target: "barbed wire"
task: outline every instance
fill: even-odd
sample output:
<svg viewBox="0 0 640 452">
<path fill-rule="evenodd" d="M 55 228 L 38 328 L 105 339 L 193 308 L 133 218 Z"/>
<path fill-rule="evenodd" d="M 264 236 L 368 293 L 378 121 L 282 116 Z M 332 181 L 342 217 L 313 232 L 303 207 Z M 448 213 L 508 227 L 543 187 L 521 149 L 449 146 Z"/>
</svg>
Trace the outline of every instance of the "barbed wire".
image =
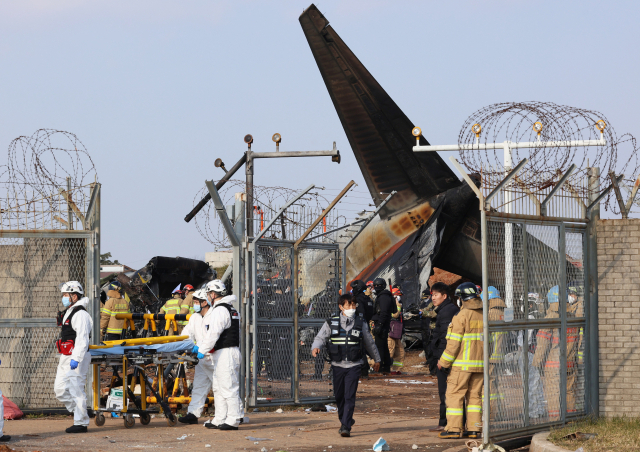
<svg viewBox="0 0 640 452">
<path fill-rule="evenodd" d="M 497 185 L 504 174 L 504 154 L 502 149 L 482 150 L 472 148 L 476 144 L 501 143 L 505 141 L 516 142 L 536 142 L 539 134 L 532 128 L 536 122 L 541 123 L 540 139 L 541 145 L 530 149 L 512 148 L 512 156 L 514 166 L 525 157 L 529 159 L 526 172 L 536 177 L 521 178 L 519 183 L 535 193 L 553 185 L 574 163 L 577 167 L 568 180 L 569 184 L 584 199 L 588 198 L 588 186 L 583 183 L 588 167 L 599 167 L 603 178 L 608 178 L 611 170 L 618 176 L 624 173 L 624 181 L 632 186 L 639 172 L 638 149 L 636 139 L 630 134 L 618 136 L 609 120 L 601 112 L 546 102 L 505 102 L 490 105 L 476 111 L 467 118 L 459 132 L 458 144 L 469 146 L 468 150 L 460 151 L 460 160 L 469 171 L 482 174 L 484 180 Z M 606 124 L 603 133 L 606 145 L 585 147 L 562 145 L 561 141 L 600 140 L 600 133 L 595 124 L 601 120 Z M 604 202 L 605 209 L 620 214 L 614 195 L 611 191 Z M 481 128 L 478 141 L 472 127 L 478 123 Z M 624 146 L 623 155 L 629 159 L 619 161 L 619 149 Z"/>
<path fill-rule="evenodd" d="M 38 129 L 30 136 L 20 136 L 11 141 L 8 148 L 7 163 L 0 166 L 0 198 L 2 205 L 2 226 L 36 229 L 43 227 L 43 223 L 50 220 L 53 212 L 59 212 L 61 203 L 61 190 L 66 192 L 70 186 L 71 200 L 78 206 L 87 206 L 91 192 L 86 187 L 93 182 L 97 182 L 97 171 L 89 153 L 84 145 L 74 133 L 53 129 Z"/>
<path fill-rule="evenodd" d="M 306 194 L 289 208 L 283 216 L 283 224 L 274 225 L 268 233 L 268 238 L 287 239 L 291 240 L 309 227 L 311 223 L 329 204 L 331 200 L 321 192 L 325 189 L 316 187 Z M 296 195 L 300 190 L 277 186 L 273 187 L 254 185 L 253 190 L 254 205 L 261 209 L 254 212 L 255 222 L 259 221 L 260 210 L 262 212 L 264 224 L 276 215 L 280 208 Z M 196 227 L 201 236 L 218 249 L 225 249 L 231 246 L 219 219 L 213 203 L 209 202 L 198 214 L 194 219 Z M 235 192 L 245 193 L 245 181 L 230 179 L 219 192 L 224 205 L 234 203 Z M 330 213 L 327 218 L 326 227 L 330 229 L 346 224 L 349 218 L 336 210 Z M 204 186 L 194 197 L 194 206 L 208 192 Z M 240 216 L 240 212 L 236 212 L 236 218 Z"/>
</svg>

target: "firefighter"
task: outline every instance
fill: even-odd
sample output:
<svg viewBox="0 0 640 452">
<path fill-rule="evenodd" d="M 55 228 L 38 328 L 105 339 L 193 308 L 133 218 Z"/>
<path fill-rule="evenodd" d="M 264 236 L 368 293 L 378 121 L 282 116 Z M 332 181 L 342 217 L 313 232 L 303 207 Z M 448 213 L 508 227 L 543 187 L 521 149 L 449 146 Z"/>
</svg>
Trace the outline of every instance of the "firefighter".
<svg viewBox="0 0 640 452">
<path fill-rule="evenodd" d="M 350 437 L 350 432 L 354 423 L 353 416 L 355 405 L 357 388 L 361 372 L 361 367 L 365 358 L 365 351 L 375 359 L 374 370 L 378 372 L 380 364 L 380 357 L 366 322 L 361 316 L 356 315 L 356 303 L 351 294 L 340 295 L 339 302 L 340 314 L 326 321 L 315 338 L 312 345 L 312 356 L 317 357 L 322 347 L 327 347 L 330 355 L 333 375 L 333 388 L 338 408 L 338 414 L 341 424 L 339 434 L 343 437 Z"/>
<path fill-rule="evenodd" d="M 460 312 L 454 316 L 447 333 L 447 346 L 438 363 L 438 368 L 452 368 L 447 380 L 446 407 L 447 424 L 444 431 L 439 434 L 439 438 L 450 439 L 456 439 L 461 438 L 465 432 L 469 438 L 479 438 L 482 422 L 483 361 L 483 316 L 482 301 L 479 297 L 479 291 L 475 284 L 469 282 L 458 285 L 455 294 L 461 301 L 463 306 Z M 466 417 L 467 428 L 463 425 L 464 405 L 467 400 Z"/>
<path fill-rule="evenodd" d="M 508 332 L 492 332 L 490 342 L 490 369 L 489 373 L 490 377 L 490 413 L 493 419 L 501 410 L 502 404 L 504 400 L 504 394 L 501 387 L 499 376 L 503 370 L 499 367 L 504 361 L 505 354 L 506 340 Z M 488 286 L 489 313 L 489 321 L 494 322 L 504 321 L 504 310 L 506 306 L 505 302 L 501 299 L 498 289 L 493 286 Z"/>
<path fill-rule="evenodd" d="M 66 433 L 86 433 L 89 422 L 85 390 L 86 379 L 91 359 L 89 352 L 89 345 L 93 323 L 91 317 L 87 311 L 89 299 L 83 296 L 84 292 L 80 283 L 76 281 L 70 281 L 60 285 L 59 288 L 62 293 L 62 302 L 65 310 L 58 312 L 57 321 L 61 329 L 60 337 L 56 342 L 57 351 L 61 354 L 57 370 L 54 386 L 56 398 L 63 403 L 68 411 L 74 413 L 74 425 L 66 429 Z"/>
<path fill-rule="evenodd" d="M 374 307 L 374 314 L 371 322 L 373 325 L 372 331 L 375 338 L 375 342 L 381 357 L 380 371 L 384 373 L 389 373 L 391 366 L 391 359 L 388 344 L 388 337 L 392 315 L 397 312 L 396 301 L 389 290 L 386 289 L 386 283 L 384 279 L 380 278 L 376 278 L 373 282 L 373 286 L 376 297 Z"/>
<path fill-rule="evenodd" d="M 541 370 L 544 380 L 543 386 L 549 417 L 554 418 L 560 418 L 560 399 L 559 395 L 560 385 L 560 329 L 540 329 L 537 334 L 537 342 L 533 365 Z M 567 327 L 566 359 L 567 365 L 566 408 L 567 414 L 576 413 L 576 375 L 577 357 L 581 335 L 578 327 Z M 553 286 L 547 294 L 547 300 L 549 304 L 545 319 L 559 318 L 559 286 Z M 579 305 L 576 291 L 569 288 L 567 310 L 568 316 L 574 316 L 579 309 Z"/>
<path fill-rule="evenodd" d="M 121 283 L 117 281 L 112 281 L 107 288 L 107 300 L 100 311 L 100 325 L 101 341 L 107 341 L 118 340 L 122 338 L 122 332 L 124 319 L 117 319 L 116 314 L 130 314 L 130 305 L 122 296 L 123 289 Z"/>
<path fill-rule="evenodd" d="M 194 304 L 193 295 L 195 291 L 194 286 L 188 284 L 183 287 L 183 292 L 184 298 L 180 306 L 180 314 L 185 314 L 185 315 L 194 313 Z M 178 321 L 178 333 L 181 334 L 183 329 L 189 322 L 185 320 L 183 321 Z"/>
<path fill-rule="evenodd" d="M 172 293 L 172 298 L 166 301 L 164 305 L 161 309 L 161 313 L 166 315 L 171 314 L 178 314 L 181 312 L 182 296 L 182 292 L 180 289 L 180 285 L 178 285 Z M 165 333 L 168 335 L 174 335 L 173 326 L 171 326 L 169 330 Z"/>
</svg>

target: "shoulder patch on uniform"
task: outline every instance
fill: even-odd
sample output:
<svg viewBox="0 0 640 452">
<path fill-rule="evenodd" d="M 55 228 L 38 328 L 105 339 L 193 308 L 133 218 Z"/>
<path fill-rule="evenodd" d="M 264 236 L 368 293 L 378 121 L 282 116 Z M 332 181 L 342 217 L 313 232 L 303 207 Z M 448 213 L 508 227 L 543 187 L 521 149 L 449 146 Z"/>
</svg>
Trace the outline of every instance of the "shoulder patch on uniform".
<svg viewBox="0 0 640 452">
<path fill-rule="evenodd" d="M 360 331 L 358 330 L 354 330 L 356 329 L 352 330 L 351 334 L 354 336 L 360 336 Z"/>
</svg>

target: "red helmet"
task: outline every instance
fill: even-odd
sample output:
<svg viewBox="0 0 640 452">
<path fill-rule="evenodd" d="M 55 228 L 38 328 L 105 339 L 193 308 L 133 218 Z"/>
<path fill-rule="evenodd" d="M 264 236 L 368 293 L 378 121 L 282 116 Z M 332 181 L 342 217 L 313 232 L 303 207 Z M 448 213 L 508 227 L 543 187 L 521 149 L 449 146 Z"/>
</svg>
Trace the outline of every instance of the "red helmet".
<svg viewBox="0 0 640 452">
<path fill-rule="evenodd" d="M 396 287 L 397 288 L 393 288 L 391 292 L 393 296 L 402 295 L 403 295 L 401 289 Z"/>
<path fill-rule="evenodd" d="M 366 284 L 367 287 L 373 287 L 373 281 L 368 281 Z"/>
<path fill-rule="evenodd" d="M 194 287 L 192 285 L 188 284 L 184 286 L 183 289 L 184 292 L 191 291 L 195 290 L 194 289 Z"/>
</svg>

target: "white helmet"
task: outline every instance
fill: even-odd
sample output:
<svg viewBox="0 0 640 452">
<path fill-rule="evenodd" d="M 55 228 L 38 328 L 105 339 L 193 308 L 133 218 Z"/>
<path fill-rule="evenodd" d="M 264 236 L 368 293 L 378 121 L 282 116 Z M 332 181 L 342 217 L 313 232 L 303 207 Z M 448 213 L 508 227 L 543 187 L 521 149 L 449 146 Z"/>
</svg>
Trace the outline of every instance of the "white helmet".
<svg viewBox="0 0 640 452">
<path fill-rule="evenodd" d="M 200 289 L 196 291 L 195 291 L 193 295 L 193 298 L 201 300 L 207 300 L 206 290 L 204 289 Z"/>
<path fill-rule="evenodd" d="M 226 288 L 224 284 L 221 280 L 215 280 L 208 282 L 205 289 L 207 293 L 210 292 L 214 292 L 218 294 L 222 294 L 226 292 Z"/>
<path fill-rule="evenodd" d="M 78 293 L 84 295 L 84 291 L 82 285 L 77 281 L 70 281 L 63 283 L 58 286 L 59 290 L 63 293 Z"/>
</svg>

